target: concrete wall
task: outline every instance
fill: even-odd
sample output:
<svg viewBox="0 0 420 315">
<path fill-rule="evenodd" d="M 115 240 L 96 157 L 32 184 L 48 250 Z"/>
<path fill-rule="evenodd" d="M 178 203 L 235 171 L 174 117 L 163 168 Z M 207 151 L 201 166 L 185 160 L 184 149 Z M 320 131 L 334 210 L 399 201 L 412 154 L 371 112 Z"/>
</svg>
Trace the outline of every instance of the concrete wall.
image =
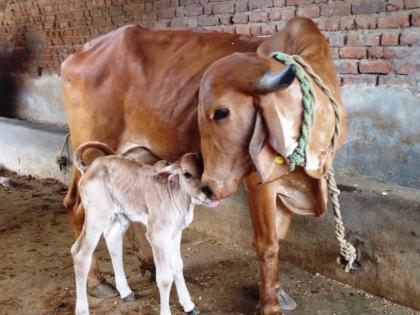
<svg viewBox="0 0 420 315">
<path fill-rule="evenodd" d="M 19 87 L 17 94 L 15 108 L 15 114 L 18 118 L 29 121 L 54 125 L 65 129 L 67 125 L 67 119 L 64 106 L 60 77 L 56 74 L 44 75 L 38 78 L 34 78 L 26 75 L 15 76 Z"/>
<path fill-rule="evenodd" d="M 61 128 L 30 123 L 14 119 L 0 118 L 0 166 L 17 172 L 26 175 L 30 175 L 41 178 L 54 178 L 66 184 L 71 179 L 71 169 L 70 167 L 61 172 L 56 162 L 56 157 L 60 155 L 67 131 Z M 64 152 L 70 158 L 69 162 L 71 163 L 70 147 L 68 145 L 64 147 Z"/>
<path fill-rule="evenodd" d="M 338 154 L 335 161 L 336 169 L 341 173 L 350 175 L 355 174 L 363 175 L 378 181 L 396 184 L 409 187 L 420 188 L 420 97 L 416 97 L 407 90 L 391 88 L 376 88 L 366 89 L 350 87 L 341 89 L 348 116 L 348 138 Z"/>
</svg>

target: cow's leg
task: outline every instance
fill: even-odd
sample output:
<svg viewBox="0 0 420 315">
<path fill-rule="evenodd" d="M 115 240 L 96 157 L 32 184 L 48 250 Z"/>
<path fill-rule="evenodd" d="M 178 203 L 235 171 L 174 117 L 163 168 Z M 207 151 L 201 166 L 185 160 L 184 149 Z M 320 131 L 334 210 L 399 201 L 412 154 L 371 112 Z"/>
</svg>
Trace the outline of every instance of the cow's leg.
<svg viewBox="0 0 420 315">
<path fill-rule="evenodd" d="M 74 263 L 76 282 L 76 290 L 77 294 L 76 307 L 75 311 L 76 315 L 89 315 L 89 310 L 87 294 L 87 286 L 88 274 L 92 259 L 93 253 L 99 241 L 102 231 L 100 228 L 93 226 L 86 226 L 80 234 L 80 236 L 72 247 L 71 252 Z"/>
<path fill-rule="evenodd" d="M 160 315 L 171 315 L 169 303 L 171 287 L 174 280 L 174 275 L 171 266 L 171 257 L 173 254 L 174 249 L 173 249 L 170 235 L 169 231 L 165 231 L 165 233 L 156 231 L 152 232 L 148 231 L 147 236 L 151 243 L 156 269 L 156 282 L 158 286 L 159 290 L 160 298 Z M 150 230 L 154 230 L 153 228 Z"/>
<path fill-rule="evenodd" d="M 182 233 L 181 231 L 174 237 L 172 249 L 173 251 L 172 257 L 172 261 L 171 265 L 174 276 L 175 284 L 179 301 L 182 306 L 184 310 L 187 314 L 199 314 L 198 307 L 197 309 L 191 299 L 191 297 L 186 285 L 183 273 L 183 264 L 181 252 L 181 243 Z"/>
<path fill-rule="evenodd" d="M 67 194 L 64 200 L 64 206 L 67 208 L 72 226 L 74 235 L 76 239 L 79 237 L 83 227 L 85 217 L 85 213 L 78 191 L 78 182 L 80 178 L 80 173 L 74 170 Z M 95 255 L 92 255 L 91 264 L 88 276 L 88 289 L 89 295 L 100 298 L 106 298 L 118 296 L 118 292 L 113 287 L 105 281 L 100 273 Z"/>
<path fill-rule="evenodd" d="M 154 279 L 155 277 L 155 269 L 152 250 L 149 242 L 146 237 L 146 229 L 142 224 L 138 223 L 132 223 L 127 233 L 128 238 L 133 247 L 138 258 L 140 263 L 140 273 L 144 276 L 147 271 L 151 273 L 151 278 Z"/>
<path fill-rule="evenodd" d="M 279 299 L 277 294 L 280 289 L 279 276 L 279 262 L 278 258 L 279 250 L 279 240 L 285 236 L 290 225 L 291 219 L 291 213 L 280 207 L 278 215 L 277 202 L 277 196 L 275 184 L 271 184 L 259 185 L 260 177 L 255 173 L 245 178 L 245 185 L 248 197 L 254 231 L 255 243 L 256 250 L 259 261 L 261 282 L 260 293 L 260 299 L 261 313 L 264 315 L 274 315 L 281 314 L 281 309 L 279 305 Z"/>
<path fill-rule="evenodd" d="M 104 235 L 106 242 L 111 258 L 115 276 L 116 287 L 119 293 L 121 298 L 125 301 L 130 302 L 135 300 L 134 295 L 131 289 L 129 288 L 126 276 L 124 271 L 123 260 L 123 237 L 125 233 L 128 228 L 130 223 L 126 217 L 122 215 L 115 214 L 114 218 L 113 223 L 110 228 Z"/>
</svg>

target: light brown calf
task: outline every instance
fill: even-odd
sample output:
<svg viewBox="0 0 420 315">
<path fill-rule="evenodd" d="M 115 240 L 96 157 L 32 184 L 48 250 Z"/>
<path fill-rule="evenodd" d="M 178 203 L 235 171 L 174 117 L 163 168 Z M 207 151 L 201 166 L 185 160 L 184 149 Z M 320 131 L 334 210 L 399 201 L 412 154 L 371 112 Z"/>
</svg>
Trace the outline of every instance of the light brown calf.
<svg viewBox="0 0 420 315">
<path fill-rule="evenodd" d="M 194 204 L 214 205 L 200 190 L 202 168 L 200 156 L 191 153 L 183 155 L 177 162 L 168 165 L 167 161 L 158 161 L 153 166 L 143 163 L 133 151 L 126 153 L 127 156 L 118 156 L 105 144 L 98 142 L 89 142 L 80 146 L 75 153 L 75 165 L 82 174 L 79 184 L 81 200 L 85 209 L 85 221 L 82 232 L 71 250 L 74 262 L 76 278 L 77 300 L 75 314 L 80 315 L 89 314 L 86 286 L 89 269 L 94 251 L 101 236 L 104 236 L 110 254 L 115 275 L 116 287 L 122 299 L 130 301 L 134 300 L 134 295 L 128 285 L 124 271 L 122 254 L 123 237 L 131 222 L 139 222 L 145 225 L 147 229 L 146 235 L 152 247 L 161 302 L 160 315 L 170 315 L 169 300 L 170 290 L 174 280 L 180 303 L 188 314 L 199 314 L 192 300 L 186 286 L 182 271 L 183 267 L 180 249 L 182 230 L 192 222 Z M 83 162 L 82 157 L 85 150 L 90 148 L 98 149 L 109 155 L 97 158 L 88 168 Z M 142 149 L 139 156 L 144 159 Z"/>
</svg>

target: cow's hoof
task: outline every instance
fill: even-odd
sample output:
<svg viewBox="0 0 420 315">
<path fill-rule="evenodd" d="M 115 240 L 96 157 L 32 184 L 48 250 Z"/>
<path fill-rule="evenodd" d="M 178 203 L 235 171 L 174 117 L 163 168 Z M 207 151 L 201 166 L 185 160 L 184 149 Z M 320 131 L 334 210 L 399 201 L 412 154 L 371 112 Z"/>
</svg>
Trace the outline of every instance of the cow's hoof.
<svg viewBox="0 0 420 315">
<path fill-rule="evenodd" d="M 185 313 L 188 315 L 196 315 L 200 314 L 200 313 L 199 309 L 195 306 L 191 311 Z"/>
<path fill-rule="evenodd" d="M 88 294 L 93 297 L 100 298 L 110 298 L 114 297 L 119 296 L 119 294 L 115 287 L 104 280 L 103 279 L 100 283 L 95 286 L 91 288 L 88 288 Z"/>
<path fill-rule="evenodd" d="M 125 302 L 134 302 L 136 299 L 136 297 L 134 293 L 133 292 L 127 296 L 121 299 Z"/>
<path fill-rule="evenodd" d="M 282 289 L 278 292 L 279 302 L 281 309 L 285 311 L 289 311 L 294 310 L 297 306 L 296 302 Z"/>
</svg>

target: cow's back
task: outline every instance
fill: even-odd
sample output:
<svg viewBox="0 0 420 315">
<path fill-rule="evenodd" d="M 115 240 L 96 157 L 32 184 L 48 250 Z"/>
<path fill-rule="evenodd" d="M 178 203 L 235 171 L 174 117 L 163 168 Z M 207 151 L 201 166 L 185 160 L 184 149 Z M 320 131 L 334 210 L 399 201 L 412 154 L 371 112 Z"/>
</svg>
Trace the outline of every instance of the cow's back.
<svg viewBox="0 0 420 315">
<path fill-rule="evenodd" d="M 148 147 L 160 157 L 169 160 L 174 160 L 183 153 L 199 150 L 199 138 L 197 120 L 197 98 L 201 77 L 208 66 L 216 60 L 235 52 L 243 52 L 256 51 L 261 40 L 250 37 L 212 32 L 160 30 L 152 30 L 130 25 L 118 29 L 91 41 L 84 46 L 83 50 L 68 57 L 62 66 L 62 75 L 65 100 L 74 147 L 87 140 L 103 141 L 115 148 L 127 142 L 131 142 Z"/>
</svg>

